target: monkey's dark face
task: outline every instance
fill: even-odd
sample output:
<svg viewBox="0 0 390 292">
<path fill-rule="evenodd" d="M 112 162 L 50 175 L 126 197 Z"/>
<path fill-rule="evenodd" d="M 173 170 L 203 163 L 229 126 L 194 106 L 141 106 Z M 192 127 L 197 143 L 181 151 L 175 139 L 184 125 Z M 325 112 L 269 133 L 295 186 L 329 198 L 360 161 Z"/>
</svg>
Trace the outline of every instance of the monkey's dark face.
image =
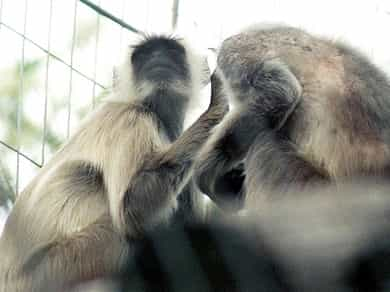
<svg viewBox="0 0 390 292">
<path fill-rule="evenodd" d="M 157 36 L 155 37 L 150 37 L 135 47 L 131 57 L 131 62 L 136 82 L 148 81 L 154 83 L 163 83 L 175 81 L 182 81 L 187 82 L 189 79 L 189 68 L 186 56 L 186 48 L 176 40 L 168 37 Z"/>
</svg>

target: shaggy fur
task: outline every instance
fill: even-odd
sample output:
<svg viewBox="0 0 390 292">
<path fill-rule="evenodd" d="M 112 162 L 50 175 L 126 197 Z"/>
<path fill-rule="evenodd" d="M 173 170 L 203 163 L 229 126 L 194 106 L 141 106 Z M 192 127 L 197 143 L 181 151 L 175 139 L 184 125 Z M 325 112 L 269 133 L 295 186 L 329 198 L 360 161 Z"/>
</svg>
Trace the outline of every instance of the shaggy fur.
<svg viewBox="0 0 390 292">
<path fill-rule="evenodd" d="M 234 206 L 244 198 L 248 207 L 256 200 L 266 200 L 277 193 L 281 194 L 315 184 L 337 183 L 363 176 L 387 177 L 390 158 L 389 137 L 390 117 L 390 82 L 386 75 L 361 54 L 347 46 L 314 36 L 302 30 L 284 26 L 270 26 L 265 28 L 252 27 L 224 41 L 219 51 L 218 66 L 225 78 L 226 91 L 236 105 L 235 110 L 228 115 L 202 151 L 197 168 L 197 181 L 202 191 L 221 204 Z M 243 163 L 244 172 L 237 172 L 236 167 Z"/>
</svg>

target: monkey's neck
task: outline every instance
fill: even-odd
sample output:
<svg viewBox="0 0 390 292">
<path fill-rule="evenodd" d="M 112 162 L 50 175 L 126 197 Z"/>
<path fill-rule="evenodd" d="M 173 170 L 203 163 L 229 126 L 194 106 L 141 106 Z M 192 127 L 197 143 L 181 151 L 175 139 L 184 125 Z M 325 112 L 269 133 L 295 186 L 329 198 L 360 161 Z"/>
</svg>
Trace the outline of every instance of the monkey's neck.
<svg viewBox="0 0 390 292">
<path fill-rule="evenodd" d="M 167 136 L 170 141 L 176 140 L 180 135 L 182 133 L 186 109 L 188 103 L 189 97 L 169 89 L 158 89 L 154 91 L 144 99 L 142 103 L 144 107 L 148 110 L 155 116 L 158 123 L 159 129 Z"/>
</svg>

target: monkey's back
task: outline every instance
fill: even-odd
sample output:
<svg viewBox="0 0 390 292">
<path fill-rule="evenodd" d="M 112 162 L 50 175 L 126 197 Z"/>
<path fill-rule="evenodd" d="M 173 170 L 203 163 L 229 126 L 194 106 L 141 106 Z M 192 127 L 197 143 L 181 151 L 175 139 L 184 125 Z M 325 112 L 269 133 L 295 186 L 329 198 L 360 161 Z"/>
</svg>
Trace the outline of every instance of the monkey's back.
<svg viewBox="0 0 390 292">
<path fill-rule="evenodd" d="M 296 146 L 297 151 L 326 174 L 335 179 L 360 173 L 381 171 L 387 166 L 390 156 L 390 150 L 386 142 L 387 131 L 390 121 L 390 83 L 386 76 L 365 57 L 347 46 L 322 38 L 316 37 L 300 29 L 281 26 L 264 28 L 251 28 L 224 41 L 219 54 L 219 63 L 228 64 L 232 67 L 248 67 L 277 58 L 286 64 L 302 85 L 302 101 L 289 120 L 286 126 L 291 140 Z"/>
<path fill-rule="evenodd" d="M 150 130 L 154 122 L 152 118 L 132 105 L 118 102 L 108 102 L 96 111 L 75 134 L 65 146 L 57 152 L 19 196 L 6 223 L 3 235 L 0 239 L 0 255 L 3 264 L 0 268 L 0 282 L 4 274 L 8 272 L 9 267 L 17 267 L 24 262 L 39 245 L 55 242 L 60 238 L 70 238 L 75 234 L 79 234 L 90 225 L 103 220 L 111 229 L 112 220 L 106 220 L 110 214 L 115 225 L 115 206 L 109 206 L 107 190 L 111 186 L 105 182 L 109 181 L 111 175 L 117 177 L 121 176 L 130 180 L 148 154 L 166 148 L 166 143 L 161 139 L 156 131 Z M 126 169 L 117 166 L 125 160 Z M 120 253 L 120 249 L 112 253 Z M 101 172 L 106 169 L 107 173 Z"/>
</svg>

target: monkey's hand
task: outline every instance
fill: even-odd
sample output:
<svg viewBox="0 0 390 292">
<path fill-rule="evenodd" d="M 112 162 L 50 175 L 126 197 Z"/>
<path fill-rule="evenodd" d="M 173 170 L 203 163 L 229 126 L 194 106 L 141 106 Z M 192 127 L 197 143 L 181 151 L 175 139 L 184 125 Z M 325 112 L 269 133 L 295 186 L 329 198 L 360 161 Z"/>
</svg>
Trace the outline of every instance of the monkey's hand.
<svg viewBox="0 0 390 292">
<path fill-rule="evenodd" d="M 254 106 L 257 112 L 268 118 L 273 128 L 281 128 L 288 117 L 293 111 L 300 100 L 302 89 L 300 84 L 296 77 L 285 64 L 275 59 L 276 60 L 265 61 L 252 72 L 248 77 L 248 81 L 255 90 L 255 96 L 250 103 Z"/>
<path fill-rule="evenodd" d="M 220 109 L 224 116 L 229 110 L 229 105 L 228 100 L 224 91 L 223 83 L 222 80 L 217 71 L 213 71 L 215 72 L 211 75 L 211 98 L 210 102 L 209 109 L 216 108 L 216 107 Z"/>
</svg>

